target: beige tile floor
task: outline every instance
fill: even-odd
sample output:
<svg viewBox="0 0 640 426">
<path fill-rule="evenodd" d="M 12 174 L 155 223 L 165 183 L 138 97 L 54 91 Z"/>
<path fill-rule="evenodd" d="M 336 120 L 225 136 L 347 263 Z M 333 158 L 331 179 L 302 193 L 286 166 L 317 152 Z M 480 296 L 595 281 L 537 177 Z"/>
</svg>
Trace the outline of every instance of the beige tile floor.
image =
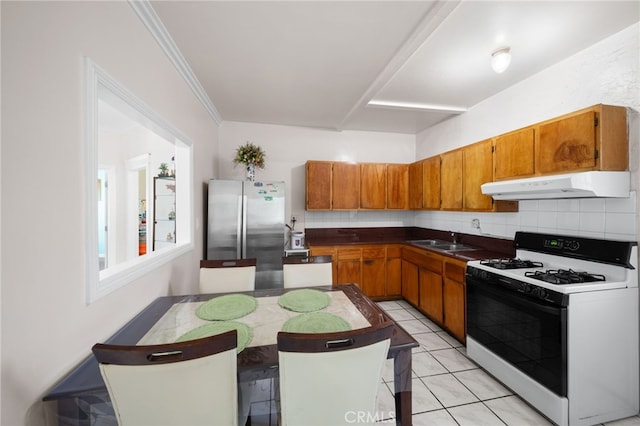
<svg viewBox="0 0 640 426">
<path fill-rule="evenodd" d="M 379 305 L 419 342 L 420 346 L 413 351 L 412 362 L 413 376 L 412 387 L 413 393 L 412 408 L 414 425 L 462 425 L 539 426 L 553 424 L 511 391 L 466 357 L 466 348 L 459 342 L 407 303 L 403 301 L 379 302 Z M 383 373 L 383 382 L 379 394 L 379 409 L 381 413 L 390 412 L 389 407 L 393 408 L 393 366 L 389 360 Z M 634 417 L 614 422 L 606 425 L 624 426 L 640 425 L 640 417 Z"/>
<path fill-rule="evenodd" d="M 446 426 L 450 425 L 471 426 L 528 426 L 545 426 L 554 424 L 466 357 L 464 346 L 406 302 L 402 301 L 379 302 L 379 305 L 419 342 L 420 346 L 413 350 L 412 363 L 413 376 L 412 383 L 413 397 L 412 401 L 413 425 Z M 393 390 L 393 364 L 389 359 L 383 372 L 383 379 L 380 384 L 376 416 L 381 424 L 395 424 Z M 252 404 L 252 426 L 277 425 L 276 407 L 273 398 L 273 383 L 265 380 L 261 385 L 266 400 Z M 609 426 L 640 426 L 640 417 L 634 417 L 605 424 Z"/>
</svg>

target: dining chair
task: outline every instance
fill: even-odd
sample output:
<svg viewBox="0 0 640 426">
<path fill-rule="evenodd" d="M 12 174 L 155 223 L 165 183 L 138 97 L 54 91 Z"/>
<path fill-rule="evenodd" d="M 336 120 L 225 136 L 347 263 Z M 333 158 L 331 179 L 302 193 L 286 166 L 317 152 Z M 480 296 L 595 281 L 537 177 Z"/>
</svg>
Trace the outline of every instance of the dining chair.
<svg viewBox="0 0 640 426">
<path fill-rule="evenodd" d="M 237 331 L 233 330 L 216 336 L 176 343 L 140 346 L 129 346 L 105 344 L 96 344 L 92 348 L 112 402 L 119 426 L 166 425 L 238 425 L 237 366 Z"/>
<path fill-rule="evenodd" d="M 320 334 L 279 332 L 277 338 L 279 362 L 279 376 L 281 425 L 325 425 L 374 424 L 376 420 L 376 400 L 384 364 L 388 354 L 393 326 L 391 322 L 384 325 L 334 333 L 324 333 Z"/>
<path fill-rule="evenodd" d="M 315 286 L 333 285 L 332 256 L 312 256 L 306 257 L 290 256 L 288 257 L 283 257 L 283 278 L 284 288 L 291 288 Z"/>
<path fill-rule="evenodd" d="M 200 271 L 199 290 L 201 294 L 214 293 L 221 293 L 247 291 L 253 291 L 255 288 L 255 279 L 257 260 L 255 257 L 250 259 L 209 260 L 200 260 Z"/>
</svg>

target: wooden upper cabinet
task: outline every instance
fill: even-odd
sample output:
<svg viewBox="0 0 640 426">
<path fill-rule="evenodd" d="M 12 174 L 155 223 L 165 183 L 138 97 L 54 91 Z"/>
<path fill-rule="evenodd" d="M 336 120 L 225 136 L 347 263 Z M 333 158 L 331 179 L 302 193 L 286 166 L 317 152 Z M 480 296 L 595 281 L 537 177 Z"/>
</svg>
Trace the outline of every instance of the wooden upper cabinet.
<svg viewBox="0 0 640 426">
<path fill-rule="evenodd" d="M 423 209 L 423 161 L 411 163 L 408 167 L 408 198 L 409 196 L 408 205 L 409 209 Z"/>
<path fill-rule="evenodd" d="M 596 164 L 596 117 L 595 112 L 590 111 L 548 123 L 539 126 L 539 140 L 537 150 L 537 156 L 536 171 L 541 174 L 572 171 L 582 169 L 593 169 Z"/>
<path fill-rule="evenodd" d="M 331 191 L 332 185 L 332 162 L 318 161 L 308 161 L 306 164 L 306 210 L 329 210 L 333 207 L 331 205 L 332 197 Z"/>
<path fill-rule="evenodd" d="M 423 181 L 423 188 L 422 207 L 425 209 L 440 209 L 441 201 L 441 161 L 440 156 L 428 158 L 422 161 Z"/>
<path fill-rule="evenodd" d="M 464 183 L 463 181 L 464 194 L 463 198 L 465 210 L 481 210 L 488 211 L 492 209 L 493 205 L 493 197 L 482 194 L 481 189 L 481 184 L 493 181 L 492 140 L 489 139 L 484 141 L 467 146 L 463 148 L 463 171 Z"/>
<path fill-rule="evenodd" d="M 360 165 L 361 188 L 360 191 L 360 208 L 367 209 L 385 209 L 386 205 L 386 190 L 387 186 L 386 179 L 386 164 L 382 163 L 364 163 Z"/>
<path fill-rule="evenodd" d="M 405 210 L 409 208 L 409 166 L 406 164 L 387 164 L 386 174 L 387 186 L 386 193 L 387 197 L 386 204 L 386 209 L 403 209 Z"/>
<path fill-rule="evenodd" d="M 440 155 L 441 163 L 441 194 L 441 209 L 446 210 L 461 210 L 463 207 L 463 150 L 457 149 Z"/>
<path fill-rule="evenodd" d="M 494 180 L 504 180 L 532 176 L 534 173 L 534 152 L 535 130 L 532 126 L 524 129 L 499 136 L 494 139 Z"/>
<path fill-rule="evenodd" d="M 335 210 L 357 210 L 359 206 L 360 170 L 358 164 L 342 162 L 333 162 L 333 172 L 332 187 L 333 203 L 332 208 Z"/>
<path fill-rule="evenodd" d="M 626 119 L 626 108 L 602 105 L 596 106 L 583 110 L 549 121 L 540 124 L 538 128 L 538 136 L 536 146 L 536 174 L 547 174 L 567 172 L 581 170 L 628 170 L 628 141 Z"/>
</svg>

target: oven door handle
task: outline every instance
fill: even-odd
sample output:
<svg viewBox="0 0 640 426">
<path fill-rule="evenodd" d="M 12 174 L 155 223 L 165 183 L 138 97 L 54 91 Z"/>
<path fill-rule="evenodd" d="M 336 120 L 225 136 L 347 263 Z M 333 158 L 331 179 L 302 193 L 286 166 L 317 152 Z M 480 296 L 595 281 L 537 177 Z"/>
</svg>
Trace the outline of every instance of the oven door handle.
<svg viewBox="0 0 640 426">
<path fill-rule="evenodd" d="M 480 292 L 490 293 L 499 299 L 507 299 L 524 307 L 554 315 L 559 315 L 563 308 L 560 306 L 549 306 L 547 301 L 529 298 L 525 293 L 514 290 L 504 289 L 500 291 L 501 288 L 485 283 L 467 277 L 467 288 L 472 287 L 477 291 Z"/>
</svg>

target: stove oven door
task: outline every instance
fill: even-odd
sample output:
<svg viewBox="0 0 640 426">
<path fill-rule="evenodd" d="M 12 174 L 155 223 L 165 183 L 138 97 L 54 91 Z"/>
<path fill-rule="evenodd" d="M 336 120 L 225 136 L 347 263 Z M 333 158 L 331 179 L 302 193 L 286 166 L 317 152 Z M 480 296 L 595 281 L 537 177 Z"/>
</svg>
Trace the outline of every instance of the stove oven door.
<svg viewBox="0 0 640 426">
<path fill-rule="evenodd" d="M 486 282 L 478 278 L 467 275 L 467 334 L 487 349 L 559 396 L 567 396 L 567 307 L 553 306 L 551 303 L 536 299 L 519 292 Z"/>
</svg>

